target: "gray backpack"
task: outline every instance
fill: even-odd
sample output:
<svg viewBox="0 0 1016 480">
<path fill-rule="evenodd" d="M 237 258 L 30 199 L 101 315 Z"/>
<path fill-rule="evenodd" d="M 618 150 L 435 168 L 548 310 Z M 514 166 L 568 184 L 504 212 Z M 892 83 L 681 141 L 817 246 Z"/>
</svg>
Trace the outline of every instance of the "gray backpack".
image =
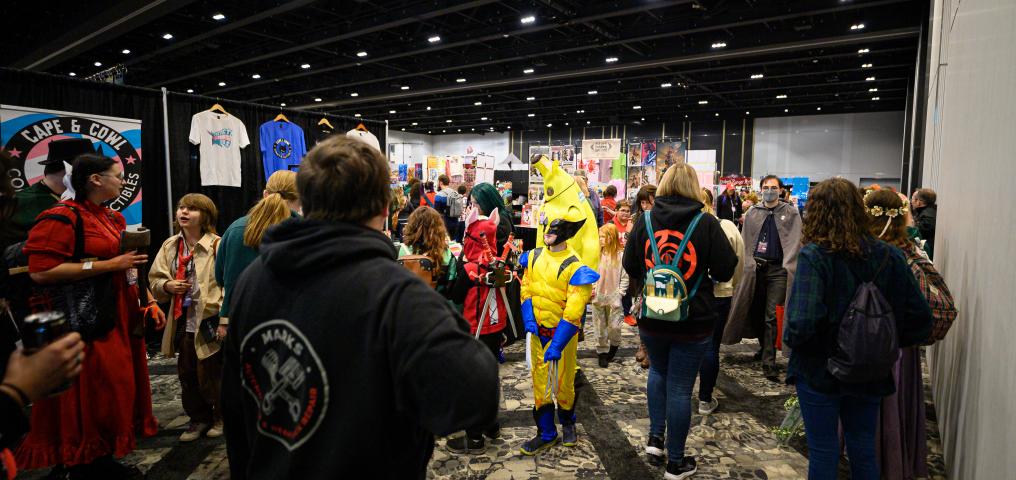
<svg viewBox="0 0 1016 480">
<path fill-rule="evenodd" d="M 827 360 L 827 370 L 840 381 L 851 384 L 871 382 L 884 379 L 890 376 L 899 357 L 899 347 L 896 321 L 892 308 L 874 282 L 888 262 L 890 254 L 887 250 L 886 256 L 877 272 L 870 280 L 864 281 L 857 287 L 853 298 L 839 325 L 835 353 Z"/>
</svg>

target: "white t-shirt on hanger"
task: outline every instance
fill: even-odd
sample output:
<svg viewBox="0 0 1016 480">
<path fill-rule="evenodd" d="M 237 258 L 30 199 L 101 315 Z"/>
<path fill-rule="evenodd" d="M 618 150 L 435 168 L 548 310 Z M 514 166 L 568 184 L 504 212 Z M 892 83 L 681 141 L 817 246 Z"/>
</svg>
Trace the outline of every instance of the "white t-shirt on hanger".
<svg viewBox="0 0 1016 480">
<path fill-rule="evenodd" d="M 249 145 L 249 139 L 244 124 L 234 116 L 211 111 L 202 111 L 193 116 L 188 140 L 193 144 L 200 146 L 200 169 L 202 186 L 214 185 L 236 187 L 241 187 L 241 160 L 240 149 Z"/>
<path fill-rule="evenodd" d="M 347 137 L 354 138 L 359 140 L 372 146 L 379 151 L 381 151 L 378 139 L 375 135 L 367 131 L 353 129 L 346 133 Z"/>
</svg>

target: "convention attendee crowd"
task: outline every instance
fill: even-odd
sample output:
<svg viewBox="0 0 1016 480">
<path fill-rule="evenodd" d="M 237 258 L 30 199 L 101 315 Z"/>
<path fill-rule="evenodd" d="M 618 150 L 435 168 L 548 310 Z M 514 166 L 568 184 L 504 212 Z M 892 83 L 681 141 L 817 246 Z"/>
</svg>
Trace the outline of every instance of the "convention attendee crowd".
<svg viewBox="0 0 1016 480">
<path fill-rule="evenodd" d="M 535 436 L 518 447 L 526 455 L 576 443 L 576 346 L 578 335 L 595 335 L 598 366 L 615 363 L 624 328 L 637 328 L 641 344 L 636 360 L 647 369 L 646 406 L 651 423 L 645 453 L 668 479 L 690 478 L 698 469 L 685 447 L 691 420 L 693 385 L 699 381 L 695 410 L 703 416 L 724 408 L 715 393 L 723 345 L 758 339 L 757 363 L 766 379 L 795 385 L 807 439 L 810 479 L 835 479 L 844 444 L 852 479 L 927 477 L 921 347 L 942 339 L 956 315 L 949 292 L 931 262 L 935 235 L 936 192 L 919 188 L 909 198 L 889 187 L 860 187 L 840 177 L 813 184 L 802 212 L 777 175 L 760 178 L 759 189 L 701 188 L 696 170 L 684 163 L 672 165 L 656 184 L 622 196 L 613 185 L 599 193 L 582 174 L 561 181 L 578 186 L 583 204 L 545 212 L 536 249 L 519 250 L 511 207 L 493 184 L 453 185 L 447 176 L 392 189 L 387 158 L 365 143 L 335 136 L 309 151 L 298 170 L 272 173 L 258 203 L 218 235 L 218 208 L 208 196 L 192 192 L 176 200 L 173 235 L 152 241 L 151 252 L 126 246 L 126 219 L 105 205 L 125 187 L 121 164 L 72 139 L 52 144 L 42 180 L 15 194 L 8 178 L 0 179 L 0 220 L 5 261 L 0 339 L 0 446 L 5 471 L 51 467 L 53 478 L 140 478 L 140 471 L 117 461 L 157 431 L 147 364 L 152 354 L 175 358 L 182 406 L 189 421 L 178 441 L 224 436 L 232 478 L 331 478 L 367 470 L 375 478 L 423 478 L 438 435 L 455 454 L 477 453 L 500 434 L 498 365 L 509 342 L 526 341 L 532 351 Z M 43 331 L 20 315 L 58 308 L 50 295 L 79 295 L 62 307 L 72 332 L 27 349 L 19 341 Z M 681 274 L 680 319 L 672 322 L 657 316 L 653 281 L 665 266 Z M 146 346 L 145 331 L 162 331 L 157 353 Z M 597 237 L 592 254 L 572 242 Z M 777 356 L 790 356 L 785 372 Z"/>
</svg>

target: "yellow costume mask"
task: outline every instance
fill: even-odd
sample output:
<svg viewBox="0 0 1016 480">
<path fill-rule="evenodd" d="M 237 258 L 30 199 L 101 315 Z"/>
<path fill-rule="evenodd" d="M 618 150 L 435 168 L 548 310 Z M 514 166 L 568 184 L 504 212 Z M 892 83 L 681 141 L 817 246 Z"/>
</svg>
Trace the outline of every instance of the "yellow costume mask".
<svg viewBox="0 0 1016 480">
<path fill-rule="evenodd" d="M 542 220 L 569 217 L 568 212 L 570 208 L 577 208 L 586 220 L 575 236 L 566 241 L 568 245 L 576 253 L 583 264 L 594 270 L 598 268 L 600 249 L 596 218 L 586 198 L 572 176 L 560 168 L 558 161 L 550 162 L 546 156 L 542 156 L 535 167 L 544 178 L 544 198 L 545 202 L 540 211 L 541 220 L 537 228 L 537 246 L 546 247 L 544 240 L 545 227 Z"/>
</svg>

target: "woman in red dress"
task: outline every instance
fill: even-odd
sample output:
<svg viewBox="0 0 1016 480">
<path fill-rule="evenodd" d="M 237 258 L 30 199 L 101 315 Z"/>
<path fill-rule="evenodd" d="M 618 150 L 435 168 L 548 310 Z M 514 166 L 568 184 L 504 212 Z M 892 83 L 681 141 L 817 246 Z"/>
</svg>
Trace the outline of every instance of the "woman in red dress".
<svg viewBox="0 0 1016 480">
<path fill-rule="evenodd" d="M 127 225 L 122 214 L 100 205 L 119 196 L 123 186 L 122 167 L 114 160 L 100 155 L 86 154 L 75 159 L 71 181 L 77 196 L 46 211 L 40 216 L 55 215 L 68 217 L 69 223 L 51 219 L 42 219 L 31 230 L 24 251 L 28 256 L 31 278 L 39 284 L 52 284 L 79 280 L 102 274 L 110 274 L 116 307 L 115 324 L 112 330 L 87 344 L 80 377 L 68 390 L 58 396 L 38 401 L 32 409 L 31 431 L 16 452 L 18 466 L 29 469 L 57 465 L 67 466 L 71 478 L 125 478 L 137 473 L 115 461 L 113 457 L 121 457 L 135 449 L 136 435 L 151 436 L 157 432 L 157 423 L 153 415 L 144 339 L 130 333 L 144 318 L 139 298 L 136 267 L 147 263 L 147 256 L 131 252 L 120 254 L 120 238 Z M 76 214 L 65 205 L 73 206 L 81 216 L 84 236 L 84 257 L 98 257 L 96 261 L 80 263 L 70 259 L 74 254 Z M 157 328 L 162 328 L 166 317 L 154 306 Z M 154 305 L 151 293 L 146 291 L 147 304 Z"/>
</svg>

